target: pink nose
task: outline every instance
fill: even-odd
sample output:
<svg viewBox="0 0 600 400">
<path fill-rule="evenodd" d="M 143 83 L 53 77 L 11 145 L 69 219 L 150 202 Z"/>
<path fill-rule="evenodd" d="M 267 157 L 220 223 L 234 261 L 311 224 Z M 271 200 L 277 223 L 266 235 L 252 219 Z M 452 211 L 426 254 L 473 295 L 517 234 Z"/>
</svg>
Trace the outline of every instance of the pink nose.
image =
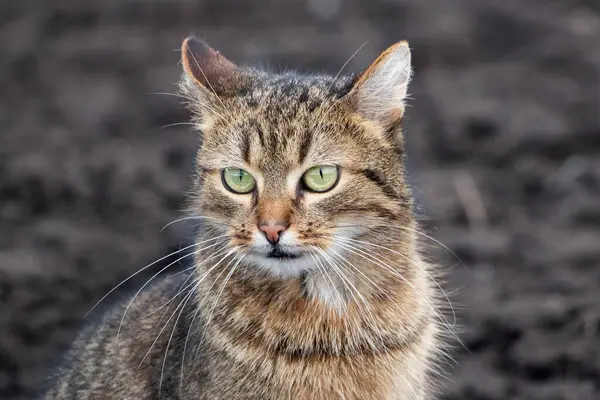
<svg viewBox="0 0 600 400">
<path fill-rule="evenodd" d="M 267 224 L 263 224 L 259 225 L 259 229 L 264 233 L 268 241 L 272 244 L 277 244 L 280 238 L 282 232 L 286 230 L 287 226 L 279 223 L 273 224 L 269 223 Z"/>
</svg>

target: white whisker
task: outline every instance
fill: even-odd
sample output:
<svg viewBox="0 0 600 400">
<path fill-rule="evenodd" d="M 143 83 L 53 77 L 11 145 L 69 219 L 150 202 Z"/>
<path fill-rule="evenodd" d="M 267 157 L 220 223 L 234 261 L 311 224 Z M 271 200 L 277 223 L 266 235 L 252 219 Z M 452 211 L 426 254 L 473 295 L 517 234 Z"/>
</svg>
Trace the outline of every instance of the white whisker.
<svg viewBox="0 0 600 400">
<path fill-rule="evenodd" d="M 233 118 L 233 116 L 231 112 L 225 107 L 225 105 L 221 99 L 218 95 L 213 86 L 206 75 L 204 71 L 201 67 L 200 64 L 195 56 L 191 51 L 190 54 L 196 64 L 202 75 L 209 87 L 212 92 L 221 105 L 224 111 L 229 114 L 230 117 Z M 232 125 L 230 121 L 226 118 L 218 114 L 230 128 Z M 213 109 L 213 111 L 217 111 L 215 110 Z"/>
<path fill-rule="evenodd" d="M 152 276 L 136 293 L 127 306 L 124 312 L 119 325 L 117 332 L 116 339 L 117 344 L 121 328 L 127 312 L 136 298 L 144 289 L 150 282 L 164 271 L 173 265 L 182 260 L 193 255 L 200 253 L 200 252 L 213 247 L 224 243 L 223 240 L 222 242 L 218 242 L 211 245 L 195 251 L 191 253 L 179 258 L 172 262 Z M 206 240 L 195 244 L 196 246 L 204 243 L 217 240 L 228 235 L 222 235 L 221 237 L 217 237 Z"/>
<path fill-rule="evenodd" d="M 340 301 L 343 309 L 345 309 L 346 306 L 344 302 L 344 297 L 342 297 L 340 293 L 337 289 L 335 284 L 327 272 L 325 267 L 321 263 L 318 257 L 312 253 L 307 253 L 312 257 L 315 262 L 318 269 L 323 277 L 326 278 L 325 283 L 329 290 L 336 293 L 338 301 Z M 331 284 L 331 287 L 327 281 L 328 279 Z M 312 246 L 315 247 L 317 246 Z"/>
<path fill-rule="evenodd" d="M 236 255 L 217 275 L 208 289 L 204 291 L 205 295 L 209 294 L 221 275 L 226 271 L 233 262 L 235 262 L 238 256 Z M 231 252 L 227 254 L 227 256 L 223 258 L 220 262 L 231 254 L 235 251 L 239 250 L 240 246 L 234 248 L 234 251 Z M 200 310 L 204 303 L 205 299 L 204 297 L 201 302 L 198 306 L 198 310 Z M 205 329 L 202 335 L 203 339 L 205 337 L 207 328 L 208 328 L 208 324 L 205 324 Z M 198 354 L 199 346 L 196 353 L 194 357 L 194 362 L 195 364 Z M 216 303 L 212 304 L 216 305 Z"/>
<path fill-rule="evenodd" d="M 184 375 L 183 371 L 185 363 L 185 356 L 191 329 L 198 314 L 201 308 L 199 304 L 195 310 L 189 326 L 184 345 L 182 356 L 181 368 L 180 377 L 180 387 L 183 387 L 183 381 Z M 211 268 L 205 273 L 197 283 L 198 286 L 209 274 L 215 268 Z M 215 266 L 218 265 L 227 257 L 233 253 L 229 253 L 218 261 Z M 240 248 L 238 247 L 233 249 L 236 250 Z"/>
<path fill-rule="evenodd" d="M 160 232 L 162 232 L 168 227 L 173 224 L 183 221 L 190 220 L 199 220 L 208 219 L 217 221 L 222 222 L 218 219 L 213 217 L 205 216 L 191 216 L 189 217 L 185 217 L 177 219 L 166 224 L 166 225 L 161 228 Z"/>
<path fill-rule="evenodd" d="M 159 127 L 158 129 L 165 129 L 170 127 L 179 126 L 188 126 L 197 127 L 197 124 L 190 122 L 176 122 L 178 123 L 173 123 L 164 125 Z"/>
<path fill-rule="evenodd" d="M 323 255 L 332 261 L 332 264 L 330 264 L 337 272 L 350 286 L 357 294 L 361 299 L 364 305 L 373 325 L 373 332 L 378 331 L 380 342 L 384 343 L 383 337 L 381 332 L 377 330 L 377 320 L 372 312 L 372 309 L 370 304 L 355 286 L 343 273 L 341 266 L 334 266 L 333 259 L 328 255 L 323 250 L 319 249 Z M 359 273 L 367 279 L 371 281 L 368 277 L 357 268 L 350 263 L 338 254 L 338 256 L 345 264 L 350 266 L 353 270 Z M 357 308 L 360 312 L 361 309 L 359 305 L 358 300 L 353 296 L 354 299 L 357 304 Z M 369 340 L 372 347 L 374 349 L 377 347 Z"/>
<path fill-rule="evenodd" d="M 90 314 L 101 302 L 113 292 L 129 280 L 145 270 L 156 264 L 161 261 L 165 260 L 173 255 L 181 252 L 198 245 L 195 243 L 185 247 L 160 258 L 142 268 L 125 279 L 120 283 L 114 287 L 99 300 L 85 315 L 86 316 Z"/>
<path fill-rule="evenodd" d="M 138 368 L 140 367 L 150 353 L 164 330 L 179 308 L 183 303 L 183 301 L 189 298 L 196 290 L 191 290 L 182 300 L 171 316 L 163 326 L 161 330 L 145 355 L 138 366 Z M 220 260 L 220 262 L 224 259 L 231 254 L 236 251 L 237 248 L 232 249 L 227 255 Z M 216 268 L 220 264 L 216 263 L 208 272 L 209 272 Z M 201 281 L 196 282 L 196 287 L 198 286 Z M 207 272 L 206 276 L 209 274 Z"/>
<path fill-rule="evenodd" d="M 446 326 L 449 331 L 454 332 L 453 328 L 435 305 L 431 303 L 427 297 L 407 279 L 397 271 L 396 271 L 387 264 L 377 257 L 372 255 L 375 253 L 370 253 L 363 250 L 353 248 L 346 244 L 338 243 L 340 247 L 344 248 L 348 251 L 353 253 L 364 259 L 369 260 L 376 265 L 381 267 L 389 272 L 393 275 L 398 277 L 414 290 L 415 292 L 434 314 L 440 318 L 442 323 Z M 455 339 L 458 339 L 457 335 Z"/>
<path fill-rule="evenodd" d="M 214 311 L 223 292 L 225 288 L 227 283 L 233 274 L 235 270 L 246 255 L 242 255 L 236 262 L 231 269 L 229 273 L 226 277 L 221 287 L 218 292 L 218 293 L 209 313 L 207 320 L 205 324 L 205 328 L 204 335 L 205 335 L 213 315 Z M 227 268 L 230 265 L 228 264 Z"/>
<path fill-rule="evenodd" d="M 376 221 L 375 225 L 378 226 L 389 228 L 406 230 L 422 236 L 430 240 L 439 245 L 453 255 L 461 264 L 466 270 L 467 268 L 464 263 L 461 259 L 456 253 L 443 243 L 437 239 L 425 233 L 415 229 L 404 226 L 392 225 L 386 224 L 382 224 Z M 365 229 L 366 225 L 354 224 L 356 225 L 337 225 L 337 227 L 361 227 Z"/>
<path fill-rule="evenodd" d="M 185 96 L 181 94 L 165 92 L 152 92 L 146 94 L 153 95 L 163 95 L 176 97 L 184 99 L 190 101 L 194 101 L 194 99 L 190 97 Z"/>
<path fill-rule="evenodd" d="M 171 341 L 179 320 L 184 309 L 186 305 L 189 300 L 194 294 L 195 290 L 191 290 L 186 296 L 187 298 L 184 297 L 185 301 L 183 303 L 175 321 L 170 335 L 168 340 L 166 349 L 165 350 L 165 354 L 163 358 L 159 383 L 159 392 L 158 397 L 161 398 L 162 384 L 164 374 L 164 370 L 166 362 Z M 157 337 L 158 338 L 172 317 L 171 316 Z M 177 310 L 177 308 L 173 314 L 174 315 Z M 149 351 L 153 348 L 151 347 Z M 145 359 L 147 355 L 143 358 Z"/>
<path fill-rule="evenodd" d="M 379 245 L 370 242 L 358 240 L 357 239 L 345 238 L 346 240 L 371 246 L 385 250 L 397 255 L 403 258 L 409 262 L 413 265 L 418 268 L 428 276 L 440 290 L 448 303 L 451 309 L 453 316 L 453 325 L 456 325 L 457 319 L 455 311 L 451 301 L 449 297 L 441 286 L 433 276 L 424 268 L 416 262 L 405 255 L 392 249 Z"/>
<path fill-rule="evenodd" d="M 331 83 L 328 88 L 328 92 L 330 90 L 335 83 L 337 79 L 341 73 L 344 69 L 357 54 L 367 45 L 368 41 L 365 41 L 349 58 L 342 66 L 340 69 L 334 77 Z"/>
<path fill-rule="evenodd" d="M 179 290 L 177 294 L 176 294 L 168 301 L 157 309 L 146 315 L 140 319 L 144 319 L 154 314 L 172 302 L 177 297 L 187 289 L 192 286 L 196 284 L 197 280 L 196 278 L 192 283 L 189 284 L 182 289 Z M 224 249 L 215 253 L 207 258 L 201 262 L 193 265 L 180 272 L 181 273 L 197 268 L 201 265 L 226 253 L 230 249 Z M 182 287 L 186 284 L 188 280 L 194 276 L 194 274 L 190 274 L 181 286 Z M 170 278 L 178 274 L 174 274 L 167 277 Z"/>
</svg>

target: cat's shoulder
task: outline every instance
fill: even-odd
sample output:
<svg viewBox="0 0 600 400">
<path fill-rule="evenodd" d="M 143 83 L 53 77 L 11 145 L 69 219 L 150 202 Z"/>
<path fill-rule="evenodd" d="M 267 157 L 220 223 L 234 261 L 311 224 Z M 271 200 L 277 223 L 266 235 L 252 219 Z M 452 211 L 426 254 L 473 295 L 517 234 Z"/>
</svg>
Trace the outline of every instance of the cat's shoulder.
<svg viewBox="0 0 600 400">
<path fill-rule="evenodd" d="M 158 323 L 164 315 L 176 308 L 180 300 L 186 298 L 190 288 L 186 287 L 193 279 L 193 273 L 187 271 L 174 275 L 165 273 L 117 296 L 115 300 L 95 310 L 86 321 L 80 332 L 79 337 L 88 335 L 99 330 L 106 330 L 115 335 L 119 334 L 138 336 L 145 325 Z"/>
<path fill-rule="evenodd" d="M 81 328 L 73 334 L 68 347 L 61 349 L 60 356 L 53 360 L 46 368 L 51 372 L 40 389 L 40 393 L 47 393 L 48 389 L 56 388 L 58 383 L 65 381 L 82 381 L 86 379 L 86 371 L 94 370 L 94 364 L 100 362 L 106 364 L 107 360 L 125 364 L 135 360 L 152 345 L 161 327 L 173 324 L 173 319 L 169 319 L 186 294 L 185 285 L 194 278 L 192 274 L 186 272 L 175 275 L 158 276 L 140 289 L 140 287 L 117 294 L 111 299 L 107 297 L 88 315 L 83 319 Z M 77 371 L 82 377 L 66 376 L 68 371 Z M 162 343 L 154 343 L 160 348 Z"/>
<path fill-rule="evenodd" d="M 193 279 L 192 272 L 186 272 L 175 275 L 162 274 L 149 281 L 144 282 L 139 286 L 130 288 L 122 291 L 116 290 L 96 305 L 86 316 L 82 316 L 80 328 L 72 334 L 69 348 L 63 348 L 61 353 L 62 357 L 55 361 L 54 369 L 62 364 L 69 363 L 69 355 L 77 353 L 79 349 L 86 346 L 92 338 L 99 341 L 102 337 L 122 335 L 125 339 L 130 336 L 134 337 L 141 333 L 143 325 L 155 323 L 167 312 L 172 309 L 171 305 L 177 306 L 176 300 L 186 295 L 185 284 Z"/>
</svg>

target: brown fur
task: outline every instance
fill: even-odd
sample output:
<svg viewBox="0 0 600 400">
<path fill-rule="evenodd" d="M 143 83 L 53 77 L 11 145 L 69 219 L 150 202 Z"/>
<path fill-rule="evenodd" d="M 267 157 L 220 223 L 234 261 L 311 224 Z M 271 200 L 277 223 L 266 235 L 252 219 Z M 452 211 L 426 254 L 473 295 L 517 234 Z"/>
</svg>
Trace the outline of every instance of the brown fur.
<svg viewBox="0 0 600 400">
<path fill-rule="evenodd" d="M 186 39 L 182 49 L 185 74 L 180 86 L 202 136 L 197 159 L 197 173 L 189 214 L 202 220 L 194 274 L 165 279 L 141 293 L 127 310 L 117 343 L 116 336 L 125 305 L 110 312 L 98 325 L 87 329 L 76 341 L 65 366 L 56 372 L 46 398 L 147 398 L 220 399 L 433 399 L 432 370 L 440 356 L 440 327 L 433 270 L 420 256 L 410 193 L 403 172 L 404 142 L 399 128 L 404 106 L 396 104 L 379 118 L 364 105 L 375 94 L 360 91 L 398 49 L 408 52 L 405 42 L 396 44 L 381 55 L 363 74 L 355 77 L 303 76 L 292 73 L 274 74 L 238 67 L 199 40 Z M 269 269 L 251 256 L 258 226 L 267 220 L 284 224 L 301 249 L 313 249 L 301 258 L 310 266 L 294 272 L 295 264 L 273 263 Z M 339 165 L 339 183 L 328 193 L 310 193 L 298 183 L 303 172 L 315 165 Z M 221 170 L 228 167 L 241 167 L 256 177 L 257 191 L 246 195 L 231 194 L 222 184 Z"/>
</svg>

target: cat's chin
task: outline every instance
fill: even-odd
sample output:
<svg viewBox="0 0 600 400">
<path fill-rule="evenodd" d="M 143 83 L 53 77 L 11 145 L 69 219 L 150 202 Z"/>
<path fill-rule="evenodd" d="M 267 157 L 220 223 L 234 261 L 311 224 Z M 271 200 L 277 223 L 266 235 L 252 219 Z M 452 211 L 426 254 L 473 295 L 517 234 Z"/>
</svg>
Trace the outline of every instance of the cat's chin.
<svg viewBox="0 0 600 400">
<path fill-rule="evenodd" d="M 315 268 L 313 259 L 307 255 L 300 253 L 277 256 L 270 254 L 263 255 L 258 253 L 249 253 L 244 259 L 244 261 L 279 278 L 283 279 L 296 277 L 300 277 L 304 272 L 312 270 Z"/>
</svg>

